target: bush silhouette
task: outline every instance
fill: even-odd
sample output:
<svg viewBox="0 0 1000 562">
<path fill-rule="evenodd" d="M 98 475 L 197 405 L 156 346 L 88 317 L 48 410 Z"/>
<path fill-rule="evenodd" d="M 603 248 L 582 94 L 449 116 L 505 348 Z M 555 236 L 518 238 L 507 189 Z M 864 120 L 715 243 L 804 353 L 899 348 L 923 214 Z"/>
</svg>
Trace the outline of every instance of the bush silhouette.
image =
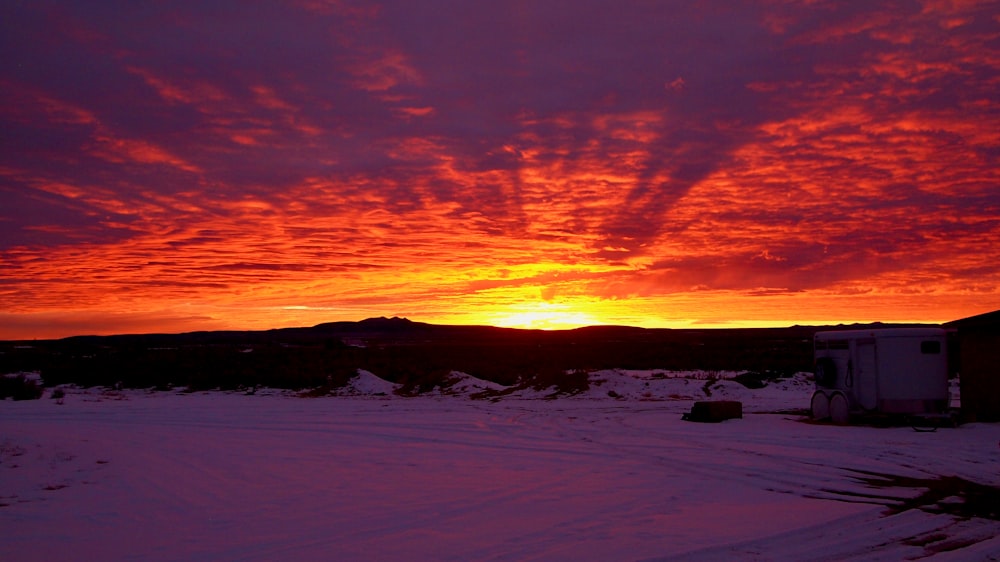
<svg viewBox="0 0 1000 562">
<path fill-rule="evenodd" d="M 27 377 L 23 374 L 18 374 L 14 376 L 7 375 L 0 378 L 0 399 L 12 398 L 14 400 L 33 400 L 38 399 L 42 396 L 43 388 L 32 378 Z"/>
</svg>

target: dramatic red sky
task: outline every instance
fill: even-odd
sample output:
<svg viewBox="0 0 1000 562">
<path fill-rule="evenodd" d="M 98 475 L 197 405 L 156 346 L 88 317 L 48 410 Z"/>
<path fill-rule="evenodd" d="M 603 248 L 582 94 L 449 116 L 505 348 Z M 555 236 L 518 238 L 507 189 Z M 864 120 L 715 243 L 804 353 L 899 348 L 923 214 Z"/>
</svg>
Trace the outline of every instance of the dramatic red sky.
<svg viewBox="0 0 1000 562">
<path fill-rule="evenodd" d="M 425 322 L 547 327 L 608 323 L 653 327 L 758 326 L 866 321 L 947 321 L 1000 307 L 1000 3 L 957 0 L 878 2 L 788 0 L 659 2 L 589 0 L 173 1 L 4 1 L 0 18 L 0 339 L 61 337 L 75 334 L 269 328 L 398 315 Z"/>
</svg>

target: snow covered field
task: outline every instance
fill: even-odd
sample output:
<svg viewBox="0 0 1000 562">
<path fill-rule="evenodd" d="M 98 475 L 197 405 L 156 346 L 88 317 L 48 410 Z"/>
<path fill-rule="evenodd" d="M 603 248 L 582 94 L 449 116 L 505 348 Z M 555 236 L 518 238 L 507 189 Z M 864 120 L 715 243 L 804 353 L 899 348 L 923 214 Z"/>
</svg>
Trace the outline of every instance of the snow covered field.
<svg viewBox="0 0 1000 562">
<path fill-rule="evenodd" d="M 610 372 L 592 373 L 589 392 L 547 400 L 548 390 L 520 389 L 494 401 L 474 398 L 495 385 L 457 374 L 455 384 L 432 395 L 408 398 L 391 395 L 392 385 L 364 372 L 339 397 L 305 398 L 289 393 L 191 393 L 68 389 L 63 405 L 51 399 L 0 403 L 0 560 L 11 560 L 803 560 L 1000 559 L 1000 520 L 981 501 L 992 501 L 1000 484 L 1000 424 L 971 424 L 924 434 L 907 427 L 881 428 L 814 424 L 789 409 L 805 409 L 813 388 L 803 375 L 753 391 L 731 381 L 690 374 Z M 744 418 L 711 425 L 681 421 L 681 414 L 707 395 L 744 401 Z"/>
</svg>

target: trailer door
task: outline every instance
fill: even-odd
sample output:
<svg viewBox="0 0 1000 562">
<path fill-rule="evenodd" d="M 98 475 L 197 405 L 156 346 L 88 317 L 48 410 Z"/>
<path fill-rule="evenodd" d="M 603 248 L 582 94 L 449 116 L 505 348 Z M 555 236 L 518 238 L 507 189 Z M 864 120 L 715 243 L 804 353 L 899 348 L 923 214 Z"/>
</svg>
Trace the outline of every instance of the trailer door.
<svg viewBox="0 0 1000 562">
<path fill-rule="evenodd" d="M 861 407 L 867 410 L 874 410 L 877 405 L 877 382 L 878 378 L 875 340 L 863 340 L 858 342 L 857 349 L 858 364 L 855 370 L 855 394 Z"/>
</svg>

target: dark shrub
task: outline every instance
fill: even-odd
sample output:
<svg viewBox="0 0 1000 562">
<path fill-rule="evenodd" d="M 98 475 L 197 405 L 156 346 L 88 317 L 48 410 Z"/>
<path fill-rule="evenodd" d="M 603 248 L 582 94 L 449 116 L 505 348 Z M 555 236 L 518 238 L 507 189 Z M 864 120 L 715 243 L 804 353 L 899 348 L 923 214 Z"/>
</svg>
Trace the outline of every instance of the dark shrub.
<svg viewBox="0 0 1000 562">
<path fill-rule="evenodd" d="M 565 372 L 555 369 L 549 369 L 541 370 L 529 378 L 526 385 L 537 390 L 555 389 L 554 394 L 574 395 L 589 390 L 589 372 L 582 370 L 576 370 Z"/>
<path fill-rule="evenodd" d="M 790 376 L 789 374 L 779 371 L 766 370 L 762 371 L 748 371 L 734 377 L 733 380 L 750 389 L 756 389 L 763 388 L 769 382 L 775 381 Z"/>
<path fill-rule="evenodd" d="M 18 374 L 13 376 L 7 375 L 0 377 L 0 399 L 5 399 L 9 397 L 15 400 L 28 400 L 39 399 L 43 392 L 43 388 L 33 379 L 28 378 L 23 374 Z"/>
</svg>

